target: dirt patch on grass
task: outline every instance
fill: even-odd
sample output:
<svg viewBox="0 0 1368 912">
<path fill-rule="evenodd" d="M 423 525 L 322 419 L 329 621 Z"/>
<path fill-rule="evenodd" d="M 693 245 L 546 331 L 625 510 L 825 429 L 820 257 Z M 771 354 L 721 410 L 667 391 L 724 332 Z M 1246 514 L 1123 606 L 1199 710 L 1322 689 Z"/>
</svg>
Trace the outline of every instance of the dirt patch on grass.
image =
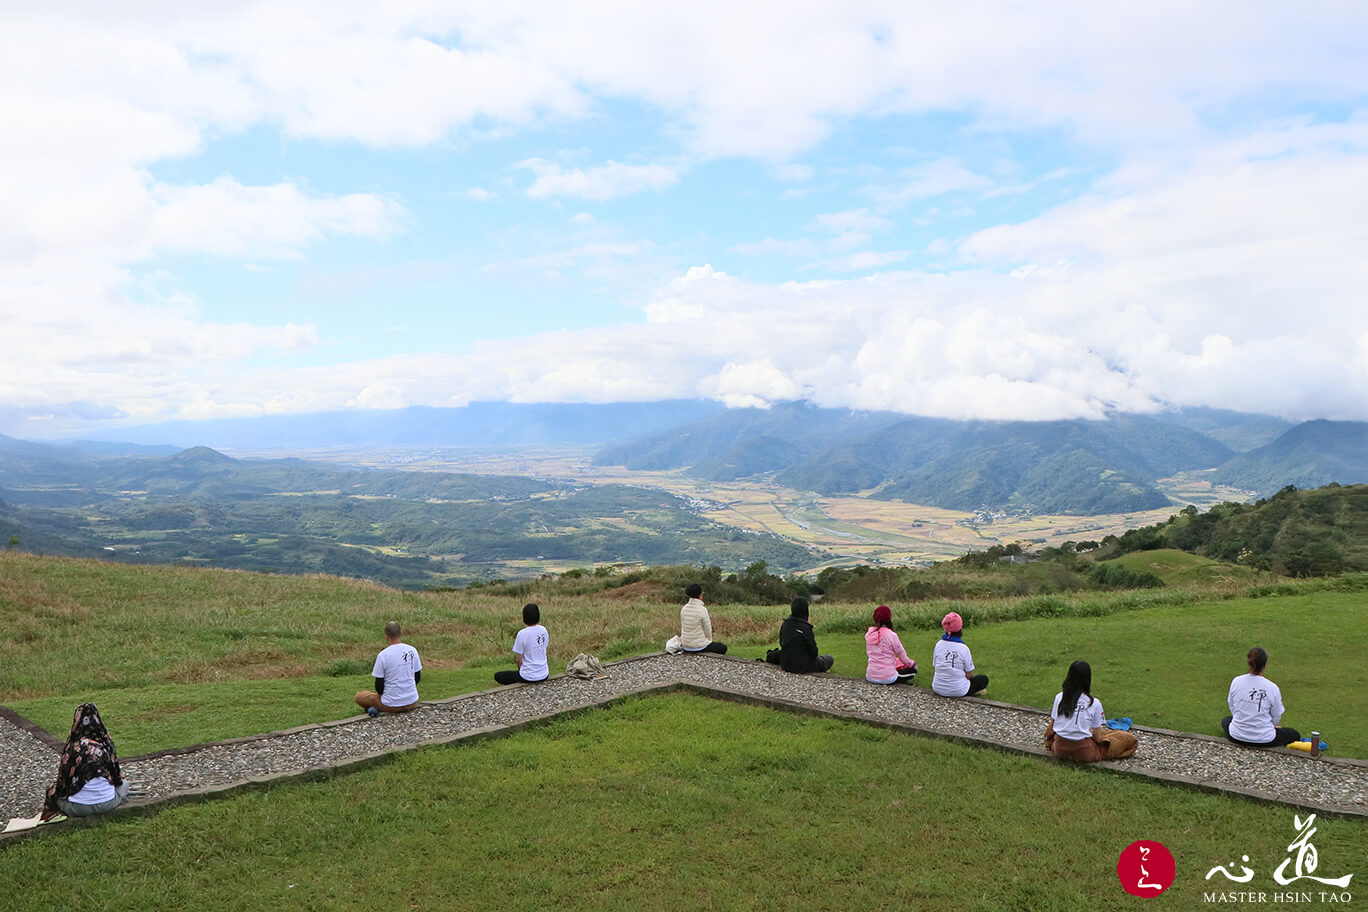
<svg viewBox="0 0 1368 912">
<path fill-rule="evenodd" d="M 607 590 L 600 593 L 600 597 L 617 601 L 644 600 L 665 601 L 666 585 L 662 582 L 651 580 L 643 580 Z"/>
<path fill-rule="evenodd" d="M 777 613 L 773 619 L 744 617 L 740 618 L 723 618 L 713 617 L 713 629 L 716 636 L 725 641 L 728 636 L 735 638 L 772 638 L 777 642 L 779 628 L 787 612 Z"/>
<path fill-rule="evenodd" d="M 260 680 L 305 677 L 315 673 L 313 664 L 305 661 L 300 656 L 290 656 L 279 650 L 251 650 L 222 657 L 215 661 L 183 663 L 158 675 L 160 679 L 177 683 L 202 683 L 231 680 Z"/>
<path fill-rule="evenodd" d="M 434 636 L 438 634 L 448 634 L 466 638 L 473 638 L 481 635 L 484 629 L 465 621 L 426 621 L 412 624 L 412 637 L 416 639 L 427 636 Z M 404 635 L 410 635 L 407 628 Z M 377 646 L 376 651 L 384 646 Z"/>
</svg>

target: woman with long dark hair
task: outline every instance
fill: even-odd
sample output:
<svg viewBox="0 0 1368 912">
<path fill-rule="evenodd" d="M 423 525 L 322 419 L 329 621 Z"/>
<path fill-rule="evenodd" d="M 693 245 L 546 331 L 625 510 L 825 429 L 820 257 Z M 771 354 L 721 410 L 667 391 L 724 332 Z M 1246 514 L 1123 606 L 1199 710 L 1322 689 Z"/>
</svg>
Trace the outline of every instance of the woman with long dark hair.
<svg viewBox="0 0 1368 912">
<path fill-rule="evenodd" d="M 1101 702 L 1091 695 L 1091 667 L 1086 661 L 1078 660 L 1070 665 L 1060 691 L 1056 696 L 1050 713 L 1054 735 L 1050 745 L 1051 752 L 1057 757 L 1088 763 L 1104 759 L 1103 750 L 1093 736 L 1093 729 L 1103 726 L 1105 716 Z"/>
<path fill-rule="evenodd" d="M 59 814 L 70 816 L 87 816 L 107 812 L 118 806 L 128 794 L 128 783 L 123 779 L 114 746 L 94 704 L 84 703 L 77 707 L 68 739 L 60 757 L 56 782 L 47 790 L 41 816 L 46 821 Z"/>
</svg>

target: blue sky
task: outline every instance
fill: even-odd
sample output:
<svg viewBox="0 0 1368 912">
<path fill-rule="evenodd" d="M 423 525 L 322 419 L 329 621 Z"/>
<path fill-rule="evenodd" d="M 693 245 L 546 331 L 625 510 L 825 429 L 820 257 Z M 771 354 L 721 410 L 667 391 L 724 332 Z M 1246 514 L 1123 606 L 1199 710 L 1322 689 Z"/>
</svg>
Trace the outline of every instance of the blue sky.
<svg viewBox="0 0 1368 912">
<path fill-rule="evenodd" d="M 207 11 L 149 3 L 130 13 L 72 6 L 0 13 L 0 115 L 10 127 L 0 149 L 1 432 L 25 437 L 116 436 L 119 426 L 157 420 L 492 401 L 611 401 L 703 396 L 741 407 L 786 399 L 956 417 L 1097 417 L 1107 412 L 1202 404 L 1304 418 L 1368 419 L 1368 223 L 1368 9 L 1346 4 L 1156 4 L 1132 11 L 1086 4 L 854 4 L 702 3 L 672 10 L 587 4 L 404 4 L 376 8 L 321 3 L 221 4 Z"/>
</svg>

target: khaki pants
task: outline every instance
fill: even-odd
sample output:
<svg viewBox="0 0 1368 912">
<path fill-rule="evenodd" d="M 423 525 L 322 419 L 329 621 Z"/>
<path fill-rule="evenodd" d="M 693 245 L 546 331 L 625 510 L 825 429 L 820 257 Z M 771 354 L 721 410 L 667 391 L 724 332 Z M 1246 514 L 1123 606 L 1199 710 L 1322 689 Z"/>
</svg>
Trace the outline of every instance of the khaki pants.
<svg viewBox="0 0 1368 912">
<path fill-rule="evenodd" d="M 356 693 L 355 700 L 356 704 L 364 710 L 373 706 L 382 712 L 399 713 L 411 711 L 418 706 L 418 701 L 403 707 L 395 707 L 384 705 L 380 694 L 369 691 L 361 691 Z"/>
</svg>

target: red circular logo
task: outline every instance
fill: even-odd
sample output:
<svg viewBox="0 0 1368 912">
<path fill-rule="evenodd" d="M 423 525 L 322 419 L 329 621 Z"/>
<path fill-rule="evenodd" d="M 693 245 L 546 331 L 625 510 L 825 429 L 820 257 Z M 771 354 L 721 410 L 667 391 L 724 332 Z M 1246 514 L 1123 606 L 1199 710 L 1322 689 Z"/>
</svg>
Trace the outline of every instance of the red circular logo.
<svg viewBox="0 0 1368 912">
<path fill-rule="evenodd" d="M 1160 843 L 1147 840 L 1139 840 L 1129 845 L 1121 852 L 1117 865 L 1117 874 L 1123 888 L 1132 895 L 1143 897 L 1154 897 L 1165 891 L 1175 880 L 1176 864 L 1171 853 Z"/>
</svg>

